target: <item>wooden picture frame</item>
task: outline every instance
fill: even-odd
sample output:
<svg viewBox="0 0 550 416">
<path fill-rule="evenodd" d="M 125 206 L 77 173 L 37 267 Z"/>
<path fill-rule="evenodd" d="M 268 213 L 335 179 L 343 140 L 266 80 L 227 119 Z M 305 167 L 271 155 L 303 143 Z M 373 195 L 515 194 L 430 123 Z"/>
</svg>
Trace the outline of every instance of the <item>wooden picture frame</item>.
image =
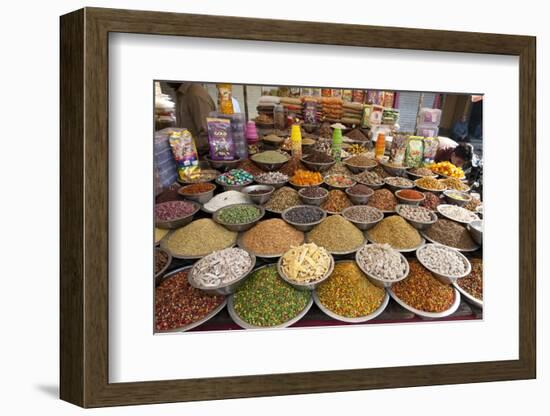
<svg viewBox="0 0 550 416">
<path fill-rule="evenodd" d="M 83 407 L 92 407 L 343 391 L 536 378 L 536 192 L 536 41 L 534 37 L 524 36 L 288 21 L 109 9 L 85 8 L 60 17 L 61 87 L 61 154 L 60 339 L 60 395 L 62 399 Z M 515 360 L 282 374 L 126 383 L 108 383 L 108 51 L 108 35 L 112 32 L 322 44 L 509 55 L 518 56 L 520 68 L 519 115 L 520 200 L 519 305 L 519 359 Z"/>
</svg>

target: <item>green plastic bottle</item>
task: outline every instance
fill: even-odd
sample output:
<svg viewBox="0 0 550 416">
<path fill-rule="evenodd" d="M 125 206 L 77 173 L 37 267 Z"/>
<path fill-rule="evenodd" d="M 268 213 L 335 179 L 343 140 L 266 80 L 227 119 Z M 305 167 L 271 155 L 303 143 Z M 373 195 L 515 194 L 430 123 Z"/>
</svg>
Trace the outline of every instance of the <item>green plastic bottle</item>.
<svg viewBox="0 0 550 416">
<path fill-rule="evenodd" d="M 333 156 L 336 161 L 340 161 L 341 160 L 342 138 L 342 133 L 341 128 L 334 128 L 333 132 L 332 143 L 332 152 Z"/>
</svg>

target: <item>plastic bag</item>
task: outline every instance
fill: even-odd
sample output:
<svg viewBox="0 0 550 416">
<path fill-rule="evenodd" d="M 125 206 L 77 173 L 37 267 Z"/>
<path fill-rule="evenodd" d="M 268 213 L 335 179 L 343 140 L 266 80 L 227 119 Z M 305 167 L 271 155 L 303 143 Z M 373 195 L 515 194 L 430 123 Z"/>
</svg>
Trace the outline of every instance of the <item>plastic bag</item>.
<svg viewBox="0 0 550 416">
<path fill-rule="evenodd" d="M 422 161 L 424 165 L 433 163 L 436 155 L 439 144 L 439 139 L 434 137 L 425 137 L 423 140 L 423 159 Z"/>
<path fill-rule="evenodd" d="M 206 122 L 207 120 L 210 154 L 211 160 L 235 160 L 235 145 L 232 136 L 231 123 L 229 119 L 215 118 L 206 117 Z"/>
<path fill-rule="evenodd" d="M 410 167 L 419 167 L 422 163 L 424 142 L 422 137 L 414 136 L 410 136 L 407 142 L 405 161 L 405 164 Z"/>
<path fill-rule="evenodd" d="M 200 174 L 199 162 L 195 142 L 190 132 L 186 129 L 176 129 L 169 134 L 169 141 L 174 159 L 175 160 L 179 179 L 184 180 L 187 178 L 192 178 Z"/>
</svg>

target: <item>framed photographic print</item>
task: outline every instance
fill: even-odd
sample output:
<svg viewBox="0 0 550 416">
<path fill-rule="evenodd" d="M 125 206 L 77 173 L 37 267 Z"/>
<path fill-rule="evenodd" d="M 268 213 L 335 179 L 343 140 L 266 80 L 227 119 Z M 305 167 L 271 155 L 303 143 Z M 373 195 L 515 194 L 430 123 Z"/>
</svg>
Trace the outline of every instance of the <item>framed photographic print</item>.
<svg viewBox="0 0 550 416">
<path fill-rule="evenodd" d="M 61 398 L 84 407 L 155 403 L 523 379 L 536 377 L 535 289 L 536 161 L 535 37 L 106 9 L 86 8 L 61 17 Z"/>
</svg>

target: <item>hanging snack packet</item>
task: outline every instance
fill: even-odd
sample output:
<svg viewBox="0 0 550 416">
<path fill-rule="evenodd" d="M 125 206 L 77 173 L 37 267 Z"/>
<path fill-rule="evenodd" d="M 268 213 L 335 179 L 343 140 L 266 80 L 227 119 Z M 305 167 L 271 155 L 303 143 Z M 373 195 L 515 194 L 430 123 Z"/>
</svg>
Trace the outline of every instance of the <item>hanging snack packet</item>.
<svg viewBox="0 0 550 416">
<path fill-rule="evenodd" d="M 235 145 L 232 137 L 231 124 L 230 119 L 212 118 L 206 117 L 208 131 L 210 154 L 210 158 L 213 160 L 234 160 L 235 156 Z"/>
<path fill-rule="evenodd" d="M 424 165 L 427 165 L 433 163 L 436 155 L 439 144 L 439 139 L 435 137 L 425 137 L 423 140 L 424 144 L 423 149 L 423 159 L 422 161 Z"/>
<path fill-rule="evenodd" d="M 418 167 L 422 164 L 423 152 L 423 148 L 424 144 L 423 142 L 423 138 L 418 136 L 410 136 L 407 142 L 405 161 L 405 164 L 410 167 Z"/>
<path fill-rule="evenodd" d="M 186 129 L 174 129 L 169 136 L 169 141 L 174 159 L 175 160 L 179 179 L 184 180 L 192 179 L 200 175 L 199 161 L 195 143 L 191 133 Z"/>
<path fill-rule="evenodd" d="M 407 147 L 407 136 L 402 133 L 397 133 L 393 135 L 392 142 L 390 150 L 390 162 L 396 165 L 403 165 L 405 158 L 406 151 Z"/>
<path fill-rule="evenodd" d="M 223 114 L 233 114 L 234 112 L 233 104 L 232 99 L 232 88 L 231 84 L 217 84 L 218 92 L 218 100 L 220 112 Z"/>
</svg>

